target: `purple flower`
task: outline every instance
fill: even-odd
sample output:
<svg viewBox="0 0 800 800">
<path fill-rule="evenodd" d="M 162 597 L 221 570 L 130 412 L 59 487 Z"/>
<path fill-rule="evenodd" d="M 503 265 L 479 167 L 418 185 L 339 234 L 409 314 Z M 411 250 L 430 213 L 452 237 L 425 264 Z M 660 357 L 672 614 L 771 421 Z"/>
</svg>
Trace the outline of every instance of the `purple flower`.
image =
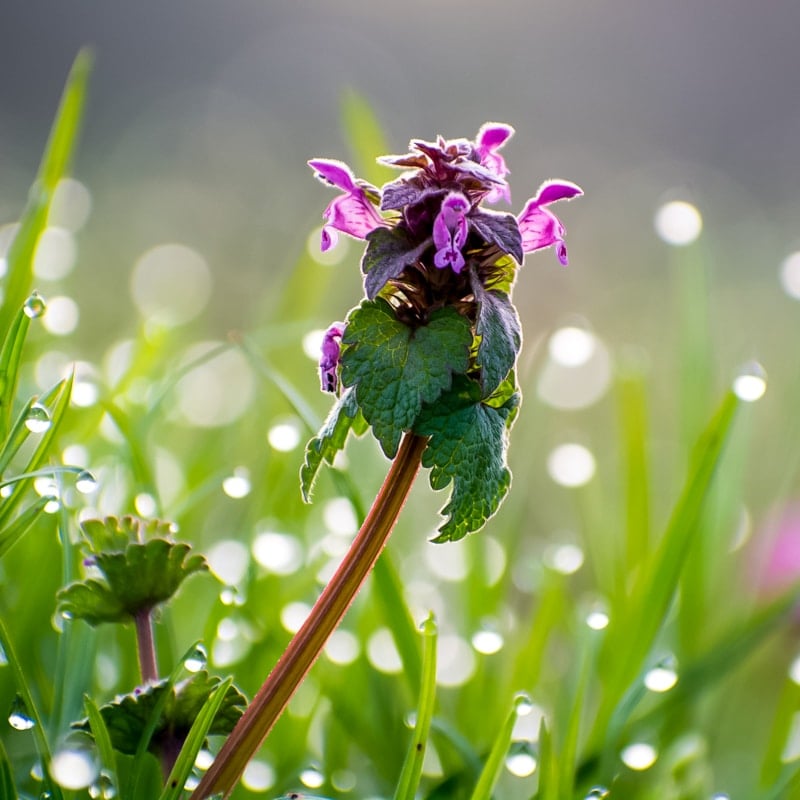
<svg viewBox="0 0 800 800">
<path fill-rule="evenodd" d="M 544 207 L 559 200 L 572 198 L 584 194 L 577 185 L 567 181 L 546 181 L 540 188 L 536 196 L 528 201 L 517 219 L 524 253 L 556 245 L 558 257 L 562 265 L 568 264 L 566 246 L 564 242 L 565 228 L 555 215 Z"/>
<path fill-rule="evenodd" d="M 345 323 L 337 321 L 328 328 L 324 335 L 321 347 L 321 355 L 319 363 L 321 386 L 323 391 L 336 393 L 338 389 L 338 374 L 337 370 L 340 356 L 340 344 L 344 331 Z"/>
<path fill-rule="evenodd" d="M 505 182 L 505 177 L 509 172 L 503 157 L 497 152 L 513 134 L 514 130 L 511 126 L 500 123 L 485 123 L 480 129 L 476 138 L 475 152 L 483 166 L 487 168 L 503 181 L 503 185 L 493 187 L 486 198 L 487 202 L 492 203 L 504 198 L 510 203 L 510 188 Z"/>
<path fill-rule="evenodd" d="M 358 185 L 349 167 L 341 161 L 325 159 L 315 159 L 308 162 L 320 179 L 342 190 L 344 194 L 337 197 L 329 204 L 323 215 L 327 223 L 323 228 L 321 246 L 322 251 L 326 251 L 335 245 L 338 239 L 337 230 L 363 240 L 366 235 L 377 227 L 386 224 L 368 198 L 365 189 Z"/>
<path fill-rule="evenodd" d="M 466 214 L 470 208 L 469 202 L 465 196 L 458 192 L 451 192 L 442 201 L 441 208 L 433 223 L 433 240 L 437 249 L 434 258 L 434 265 L 440 269 L 450 266 L 455 273 L 460 273 L 465 264 L 465 260 L 461 250 L 466 241 L 468 232 Z"/>
</svg>

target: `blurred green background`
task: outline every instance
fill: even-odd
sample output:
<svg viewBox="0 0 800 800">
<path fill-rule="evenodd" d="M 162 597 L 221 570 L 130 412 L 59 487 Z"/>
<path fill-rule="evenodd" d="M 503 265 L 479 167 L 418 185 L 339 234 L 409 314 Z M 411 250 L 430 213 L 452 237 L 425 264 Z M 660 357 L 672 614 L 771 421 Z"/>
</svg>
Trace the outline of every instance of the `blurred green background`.
<svg viewBox="0 0 800 800">
<path fill-rule="evenodd" d="M 441 716 L 451 724 L 451 750 L 441 744 L 427 777 L 459 775 L 452 745 L 458 731 L 484 756 L 514 690 L 524 687 L 548 714 L 587 634 L 574 620 L 599 607 L 620 578 L 619 541 L 625 527 L 624 414 L 639 406 L 621 389 L 619 371 L 647 390 L 649 507 L 643 511 L 659 532 L 677 495 L 692 442 L 742 365 L 757 359 L 770 378 L 765 398 L 741 415 L 700 562 L 704 571 L 693 622 L 658 646 L 689 659 L 760 597 L 758 572 L 781 509 L 798 494 L 798 322 L 800 290 L 800 112 L 797 100 L 799 5 L 792 0 L 752 3 L 514 2 L 478 3 L 238 2 L 6 2 L 0 90 L 0 254 L 24 204 L 69 67 L 81 45 L 94 48 L 95 64 L 78 158 L 36 262 L 36 285 L 50 303 L 43 325 L 33 331 L 23 388 L 31 395 L 53 385 L 70 363 L 79 362 L 76 408 L 61 445 L 64 461 L 92 468 L 101 486 L 88 500 L 66 497 L 72 527 L 79 513 L 162 514 L 208 554 L 227 594 L 210 578 L 198 578 L 167 614 L 161 645 L 166 665 L 202 635 L 220 672 L 232 670 L 252 694 L 274 660 L 354 530 L 354 512 L 328 477 L 321 478 L 315 506 L 303 507 L 296 487 L 303 443 L 331 403 L 318 390 L 313 335 L 360 300 L 359 243 L 341 243 L 328 264 L 318 253 L 318 225 L 330 195 L 304 164 L 312 156 L 340 158 L 377 182 L 371 156 L 404 151 L 409 137 L 472 137 L 486 119 L 511 123 L 518 132 L 504 149 L 516 211 L 546 177 L 573 179 L 587 196 L 558 210 L 568 229 L 570 266 L 563 270 L 549 251 L 529 257 L 515 291 L 527 341 L 518 373 L 525 399 L 509 455 L 515 477 L 508 503 L 486 531 L 450 548 L 426 544 L 443 501 L 420 482 L 388 552 L 415 621 L 435 609 L 442 631 Z M 383 632 L 402 628 L 386 574 L 348 620 L 339 656 L 323 660 L 264 754 L 275 793 L 304 785 L 303 770 L 318 770 L 330 796 L 359 796 L 386 796 L 402 761 L 416 689 Z M 797 650 L 796 631 L 786 628 L 758 662 L 681 718 L 649 725 L 649 740 L 669 748 L 696 713 L 703 740 L 691 757 L 708 766 L 693 797 L 754 784 L 772 730 L 781 681 Z M 2 562 L 3 611 L 48 706 L 47 677 L 57 660 L 52 596 L 63 574 L 45 523 Z M 131 633 L 101 629 L 72 671 L 76 695 L 52 731 L 80 712 L 80 692 L 92 686 L 102 697 L 130 689 L 136 679 Z M 387 467 L 372 441 L 362 441 L 347 450 L 358 503 L 367 506 Z M 583 446 L 561 476 L 552 456 L 563 443 Z M 569 486 L 587 453 L 596 470 L 585 485 Z M 506 774 L 503 797 L 529 797 L 529 787 Z M 32 745 L 17 738 L 6 744 L 16 759 L 33 759 Z M 24 579 L 35 564 L 39 580 L 35 597 Z M 530 623 L 544 607 L 550 615 L 534 635 Z M 651 796 L 631 778 L 626 797 Z M 14 690 L 5 677 L 0 701 L 10 703 Z M 519 741 L 536 741 L 532 725 Z"/>
</svg>

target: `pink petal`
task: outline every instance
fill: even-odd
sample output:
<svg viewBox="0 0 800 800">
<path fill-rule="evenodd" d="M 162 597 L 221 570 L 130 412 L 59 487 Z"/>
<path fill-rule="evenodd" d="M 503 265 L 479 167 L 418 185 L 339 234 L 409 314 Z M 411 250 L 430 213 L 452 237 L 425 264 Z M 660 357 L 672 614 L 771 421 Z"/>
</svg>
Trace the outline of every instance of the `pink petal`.
<svg viewBox="0 0 800 800">
<path fill-rule="evenodd" d="M 501 123 L 496 123 L 486 122 L 480 129 L 476 138 L 476 142 L 480 150 L 492 151 L 501 147 L 513 134 L 514 130 L 511 126 Z"/>
<path fill-rule="evenodd" d="M 549 211 L 539 206 L 536 199 L 531 199 L 518 219 L 519 230 L 522 238 L 522 246 L 523 252 L 529 252 L 551 246 L 555 243 L 563 240 L 565 229 L 558 219 Z"/>
<path fill-rule="evenodd" d="M 374 207 L 366 198 L 362 190 L 357 189 L 352 192 L 335 198 L 329 205 L 324 215 L 329 225 L 340 231 L 360 239 L 364 239 L 366 235 L 380 225 L 386 224 Z"/>
<path fill-rule="evenodd" d="M 582 189 L 572 182 L 566 181 L 553 180 L 544 182 L 540 188 L 535 199 L 538 204 L 543 206 L 564 199 L 569 199 L 583 194 Z"/>
<path fill-rule="evenodd" d="M 314 159 L 307 162 L 321 179 L 345 191 L 352 191 L 357 188 L 355 182 L 354 176 L 349 167 L 343 162 L 331 159 Z"/>
</svg>

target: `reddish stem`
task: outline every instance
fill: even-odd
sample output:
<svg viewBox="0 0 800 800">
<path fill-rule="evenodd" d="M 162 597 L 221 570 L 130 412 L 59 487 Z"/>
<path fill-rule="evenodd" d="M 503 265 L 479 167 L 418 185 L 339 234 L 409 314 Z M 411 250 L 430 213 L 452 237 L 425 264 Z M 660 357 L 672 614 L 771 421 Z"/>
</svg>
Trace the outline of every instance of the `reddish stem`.
<svg viewBox="0 0 800 800">
<path fill-rule="evenodd" d="M 318 599 L 305 623 L 295 635 L 272 671 L 226 741 L 192 796 L 192 800 L 203 800 L 216 792 L 228 797 L 249 761 L 261 745 L 349 607 L 380 554 L 397 519 L 418 471 L 427 438 L 407 433 L 365 521 L 336 572 Z"/>
<path fill-rule="evenodd" d="M 154 641 L 152 614 L 151 609 L 136 612 L 134 617 L 137 639 L 137 643 L 142 683 L 157 682 L 159 678 Z"/>
</svg>

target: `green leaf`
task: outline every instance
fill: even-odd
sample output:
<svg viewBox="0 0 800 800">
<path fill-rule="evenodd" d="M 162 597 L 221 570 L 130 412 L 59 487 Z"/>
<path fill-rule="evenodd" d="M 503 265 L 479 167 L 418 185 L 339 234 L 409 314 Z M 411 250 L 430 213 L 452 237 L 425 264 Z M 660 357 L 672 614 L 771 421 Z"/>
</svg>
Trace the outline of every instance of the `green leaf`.
<svg viewBox="0 0 800 800">
<path fill-rule="evenodd" d="M 157 755 L 177 742 L 182 743 L 209 697 L 221 683 L 221 678 L 201 671 L 173 686 L 167 679 L 122 696 L 100 707 L 99 711 L 114 749 L 125 754 L 134 755 L 144 732 L 157 705 L 161 703 L 162 709 L 148 746 L 150 752 Z M 235 686 L 229 685 L 208 729 L 207 734 L 228 735 L 241 715 L 247 699 Z M 91 731 L 90 719 L 86 719 L 73 724 L 72 728 Z"/>
<path fill-rule="evenodd" d="M 117 765 L 110 734 L 100 711 L 94 700 L 87 695 L 84 695 L 84 706 L 86 711 L 89 730 L 97 748 L 101 763 L 105 769 L 111 772 L 116 784 L 117 778 Z"/>
<path fill-rule="evenodd" d="M 128 544 L 124 551 L 103 551 L 95 554 L 94 561 L 106 580 L 89 579 L 73 583 L 58 592 L 57 598 L 59 610 L 70 618 L 80 618 L 94 626 L 106 622 L 125 622 L 140 612 L 146 611 L 167 600 L 177 591 L 183 580 L 193 573 L 208 569 L 204 557 L 198 554 L 188 557 L 191 548 L 188 544 L 171 542 L 164 539 L 153 539 L 143 544 Z"/>
<path fill-rule="evenodd" d="M 502 292 L 485 290 L 474 271 L 471 275 L 471 284 L 478 306 L 477 333 L 480 338 L 478 349 L 478 363 L 481 368 L 481 383 L 485 394 L 491 394 L 508 375 L 515 364 L 522 342 L 521 324 L 516 311 L 507 294 Z"/>
<path fill-rule="evenodd" d="M 503 768 L 504 762 L 507 756 L 512 739 L 513 730 L 518 718 L 518 706 L 524 700 L 520 697 L 514 700 L 512 708 L 494 739 L 491 750 L 471 797 L 470 800 L 491 800 L 492 793 Z"/>
<path fill-rule="evenodd" d="M 431 468 L 430 483 L 433 489 L 444 489 L 452 482 L 453 488 L 449 503 L 440 511 L 447 518 L 434 542 L 455 541 L 482 527 L 488 518 L 496 512 L 510 485 L 511 475 L 506 463 L 507 433 L 519 402 L 519 396 L 515 391 L 499 408 L 480 401 L 480 387 L 473 381 L 460 377 L 453 382 L 453 389 L 433 404 L 424 407 L 414 427 L 415 433 L 431 437 L 422 459 L 423 466 Z"/>
<path fill-rule="evenodd" d="M 18 541 L 28 531 L 43 512 L 44 508 L 51 499 L 45 496 L 40 498 L 28 507 L 22 512 L 4 529 L 0 533 L 0 559 Z"/>
<path fill-rule="evenodd" d="M 430 238 L 415 246 L 403 228 L 378 227 L 366 235 L 367 247 L 361 261 L 362 270 L 365 274 L 365 287 L 367 298 L 372 300 L 377 296 L 388 280 L 399 277 L 405 268 L 418 260 L 431 243 Z"/>
<path fill-rule="evenodd" d="M 23 304 L 31 289 L 33 256 L 41 233 L 47 225 L 47 219 L 54 191 L 60 179 L 68 174 L 78 137 L 86 94 L 86 87 L 92 59 L 86 50 L 79 53 L 72 67 L 39 169 L 36 180 L 30 193 L 28 204 L 20 220 L 20 226 L 7 255 L 7 271 L 3 303 L 0 309 L 0 331 L 9 328 L 13 316 Z"/>
<path fill-rule="evenodd" d="M 344 448 L 348 434 L 352 429 L 358 436 L 366 431 L 366 423 L 360 413 L 356 400 L 354 390 L 349 389 L 337 401 L 316 437 L 310 440 L 306 447 L 305 460 L 300 472 L 301 490 L 305 502 L 309 502 L 312 488 L 319 469 L 323 461 L 332 465 L 337 453 Z"/>
<path fill-rule="evenodd" d="M 472 335 L 468 321 L 450 307 L 434 311 L 426 325 L 413 329 L 399 321 L 388 303 L 379 299 L 365 302 L 350 314 L 343 339 L 344 348 L 341 361 L 343 385 L 355 387 L 357 402 L 386 455 L 391 459 L 395 455 L 403 432 L 410 430 L 424 403 L 431 404 L 452 385 L 453 374 L 464 373 L 468 367 Z"/>
</svg>

